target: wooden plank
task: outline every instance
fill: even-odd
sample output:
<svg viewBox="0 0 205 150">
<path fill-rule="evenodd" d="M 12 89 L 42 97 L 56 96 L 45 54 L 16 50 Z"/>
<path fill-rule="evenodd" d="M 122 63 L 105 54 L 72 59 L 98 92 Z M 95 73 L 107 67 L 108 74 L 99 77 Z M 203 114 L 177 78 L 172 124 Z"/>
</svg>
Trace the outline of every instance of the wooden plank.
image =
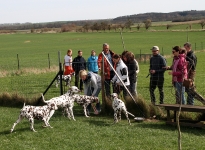
<svg viewBox="0 0 205 150">
<path fill-rule="evenodd" d="M 186 105 L 182 105 L 181 110 L 181 111 L 196 112 L 205 112 L 205 107 L 204 106 L 200 106 Z M 181 105 L 178 104 L 160 104 L 156 106 L 164 107 L 166 110 L 171 110 L 178 111 L 179 110 L 179 106 Z"/>
<path fill-rule="evenodd" d="M 200 122 L 198 123 L 191 123 L 183 122 L 179 122 L 180 126 L 196 127 L 203 128 L 205 127 L 205 125 L 204 124 Z M 177 124 L 177 122 L 166 121 L 166 124 L 168 124 L 176 126 Z"/>
</svg>

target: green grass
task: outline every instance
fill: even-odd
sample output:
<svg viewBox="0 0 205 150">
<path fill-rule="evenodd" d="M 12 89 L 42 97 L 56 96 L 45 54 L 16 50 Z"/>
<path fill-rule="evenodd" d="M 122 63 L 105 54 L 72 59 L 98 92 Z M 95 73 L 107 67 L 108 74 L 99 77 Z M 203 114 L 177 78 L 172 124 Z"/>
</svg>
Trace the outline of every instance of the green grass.
<svg viewBox="0 0 205 150">
<path fill-rule="evenodd" d="M 50 124 L 54 127 L 53 129 L 47 128 L 42 128 L 42 122 L 35 120 L 34 127 L 37 133 L 30 131 L 29 124 L 28 120 L 24 120 L 16 126 L 12 134 L 9 133 L 11 127 L 16 120 L 19 114 L 19 109 L 15 108 L 11 108 L 3 107 L 0 108 L 1 117 L 0 123 L 1 125 L 0 132 L 1 148 L 6 149 L 15 149 L 19 150 L 24 149 L 34 149 L 38 150 L 43 149 L 87 149 L 115 150 L 122 149 L 136 150 L 137 149 L 153 149 L 160 150 L 167 149 L 169 150 L 178 149 L 177 144 L 177 132 L 176 127 L 170 126 L 165 125 L 165 123 L 160 121 L 154 122 L 149 122 L 139 123 L 135 122 L 131 119 L 133 125 L 129 126 L 125 118 L 123 117 L 122 121 L 117 124 L 113 124 L 113 120 L 112 116 L 93 116 L 89 118 L 84 117 L 82 112 L 82 108 L 75 106 L 74 110 L 76 121 L 70 121 L 66 118 L 62 116 L 60 111 L 57 111 L 51 119 Z M 188 128 L 182 127 L 182 149 L 204 149 L 205 147 L 202 143 L 204 142 L 204 130 L 202 129 Z"/>
<path fill-rule="evenodd" d="M 158 149 L 177 149 L 177 132 L 176 127 L 165 125 L 164 121 L 146 121 L 142 123 L 137 123 L 132 120 L 132 124 L 130 127 L 125 118 L 119 123 L 113 126 L 113 116 L 106 116 L 102 115 L 89 118 L 85 118 L 82 112 L 82 108 L 75 106 L 74 111 L 76 122 L 67 119 L 61 116 L 61 111 L 57 111 L 51 119 L 50 124 L 55 128 L 51 129 L 41 127 L 42 121 L 35 121 L 34 127 L 38 132 L 34 133 L 29 130 L 29 122 L 26 120 L 16 126 L 13 134 L 8 134 L 13 123 L 16 121 L 19 114 L 20 108 L 0 107 L 0 113 L 2 114 L 0 118 L 0 141 L 1 139 L 0 147 L 4 149 L 107 149 Z M 0 93 L 5 92 L 17 92 L 27 97 L 32 97 L 38 95 L 44 91 L 58 72 L 58 51 L 61 51 L 61 61 L 69 48 L 73 49 L 73 57 L 77 56 L 77 51 L 81 49 L 85 58 L 88 58 L 92 49 L 95 49 L 98 54 L 102 51 L 102 44 L 106 42 L 110 44 L 110 48 L 117 53 L 122 53 L 123 49 L 120 32 L 105 32 L 95 33 L 69 33 L 47 34 L 18 34 L 0 35 L 0 72 L 1 76 L 0 81 Z M 170 31 L 159 31 L 123 32 L 123 36 L 126 49 L 131 51 L 136 54 L 143 53 L 150 54 L 150 48 L 154 45 L 158 45 L 165 55 L 171 55 L 172 47 L 176 45 L 182 46 L 186 39 L 187 32 L 183 31 Z M 182 127 L 182 149 L 204 149 L 203 140 L 204 142 L 204 129 L 188 128 Z M 140 62 L 140 72 L 138 76 L 138 85 L 137 90 L 140 96 L 143 97 L 149 105 L 150 99 L 148 87 L 149 85 L 149 78 L 146 78 L 149 67 L 149 63 Z M 204 84 L 204 61 L 205 53 L 201 51 L 196 53 L 198 59 L 196 79 L 197 90 L 200 94 L 205 95 Z M 196 50 L 203 50 L 201 43 L 204 42 L 204 31 L 191 31 L 189 34 L 189 39 L 195 49 L 196 42 Z M 165 103 L 175 103 L 174 93 L 171 83 L 171 77 L 165 72 Z M 59 89 L 52 85 L 45 97 L 47 99 L 59 95 Z M 48 70 L 48 52 L 50 55 L 52 69 Z M 20 62 L 20 71 L 17 70 L 17 54 L 19 54 Z M 167 64 L 171 66 L 172 58 L 167 58 Z M 156 89 L 156 95 L 158 98 L 158 92 Z M 198 101 L 196 105 L 201 105 Z"/>
</svg>

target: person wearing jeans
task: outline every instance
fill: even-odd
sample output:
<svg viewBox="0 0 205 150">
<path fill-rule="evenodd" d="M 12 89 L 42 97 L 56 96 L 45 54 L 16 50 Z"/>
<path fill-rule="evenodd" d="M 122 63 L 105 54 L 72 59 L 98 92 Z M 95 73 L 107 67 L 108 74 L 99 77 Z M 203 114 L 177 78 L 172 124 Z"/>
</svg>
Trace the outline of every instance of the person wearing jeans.
<svg viewBox="0 0 205 150">
<path fill-rule="evenodd" d="M 82 80 L 84 87 L 84 93 L 85 95 L 98 97 L 99 94 L 101 90 L 101 76 L 97 74 L 92 72 L 88 72 L 85 70 L 81 70 L 79 73 L 79 75 Z M 96 108 L 99 114 L 101 112 L 100 103 L 100 102 L 96 104 Z M 87 113 L 88 115 L 91 109 L 91 105 L 90 103 L 87 107 Z"/>
<path fill-rule="evenodd" d="M 173 63 L 171 67 L 167 67 L 167 69 L 171 68 L 173 70 L 167 73 L 170 75 L 172 75 L 172 82 L 175 88 L 176 102 L 176 104 L 186 104 L 186 101 L 184 93 L 185 91 L 185 87 L 183 85 L 183 80 L 187 78 L 187 64 L 186 57 L 185 53 L 182 53 L 182 51 L 179 46 L 174 46 L 172 52 L 174 57 L 173 59 Z"/>
<path fill-rule="evenodd" d="M 195 79 L 196 72 L 197 58 L 195 54 L 194 53 L 191 48 L 191 44 L 188 42 L 184 44 L 184 48 L 186 49 L 187 56 L 186 54 L 186 59 L 189 63 L 188 64 L 187 72 L 188 70 L 188 76 L 187 78 L 191 80 L 193 84 L 192 83 L 192 87 L 189 88 L 191 89 L 187 88 L 186 87 L 187 97 L 187 105 L 194 105 L 194 97 L 193 92 L 190 91 L 192 90 L 196 90 L 195 87 L 194 81 Z"/>
</svg>

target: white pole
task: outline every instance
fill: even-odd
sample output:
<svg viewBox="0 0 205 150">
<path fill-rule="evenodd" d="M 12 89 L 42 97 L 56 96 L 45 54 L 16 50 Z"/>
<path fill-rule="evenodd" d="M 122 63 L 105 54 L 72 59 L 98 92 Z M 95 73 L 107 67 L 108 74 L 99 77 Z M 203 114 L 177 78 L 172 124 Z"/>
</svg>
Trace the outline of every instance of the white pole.
<svg viewBox="0 0 205 150">
<path fill-rule="evenodd" d="M 104 59 L 106 59 L 110 66 L 113 70 L 122 84 L 126 90 L 129 94 L 130 96 L 136 104 L 137 104 L 134 98 L 130 92 L 127 88 L 122 80 L 113 67 L 105 55 L 103 51 L 102 54 L 104 57 Z"/>
</svg>

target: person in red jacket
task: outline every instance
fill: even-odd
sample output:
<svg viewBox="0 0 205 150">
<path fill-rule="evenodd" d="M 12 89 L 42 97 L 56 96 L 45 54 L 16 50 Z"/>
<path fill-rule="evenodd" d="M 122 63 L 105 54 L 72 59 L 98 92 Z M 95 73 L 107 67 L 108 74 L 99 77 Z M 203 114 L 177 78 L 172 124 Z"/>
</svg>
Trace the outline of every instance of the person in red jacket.
<svg viewBox="0 0 205 150">
<path fill-rule="evenodd" d="M 184 94 L 185 92 L 185 87 L 183 85 L 183 80 L 187 78 L 187 67 L 186 54 L 184 53 L 182 53 L 182 51 L 179 46 L 175 46 L 172 51 L 173 55 L 174 55 L 173 62 L 172 66 L 170 68 L 173 70 L 167 73 L 170 75 L 172 75 L 172 82 L 175 88 L 176 102 L 178 104 L 180 104 L 182 100 L 182 105 L 186 103 L 186 99 Z"/>
<path fill-rule="evenodd" d="M 104 70 L 105 82 L 105 86 L 106 96 L 109 97 L 110 97 L 111 92 L 110 87 L 111 80 L 114 76 L 114 72 L 112 68 L 111 66 L 110 68 L 110 66 L 106 59 L 104 59 Z M 109 49 L 109 45 L 106 43 L 104 43 L 103 46 L 103 51 L 106 57 L 112 66 L 114 65 L 112 58 L 112 57 L 114 54 L 114 52 Z M 103 71 L 101 70 L 102 68 L 102 60 L 103 56 L 101 52 L 98 57 L 98 66 L 99 70 Z"/>
</svg>

